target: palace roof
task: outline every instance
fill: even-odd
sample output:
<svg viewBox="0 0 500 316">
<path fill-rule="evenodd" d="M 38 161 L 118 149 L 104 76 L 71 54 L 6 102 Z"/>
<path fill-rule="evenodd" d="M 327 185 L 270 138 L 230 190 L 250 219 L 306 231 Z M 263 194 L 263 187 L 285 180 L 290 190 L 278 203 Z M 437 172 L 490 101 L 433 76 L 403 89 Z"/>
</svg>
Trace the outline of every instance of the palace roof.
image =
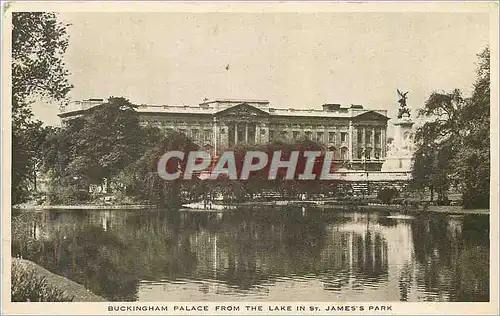
<svg viewBox="0 0 500 316">
<path fill-rule="evenodd" d="M 311 109 L 282 108 L 270 107 L 270 102 L 266 100 L 228 99 L 218 99 L 209 101 L 208 99 L 196 106 L 184 105 L 139 105 L 136 109 L 137 112 L 146 114 L 163 114 L 208 115 L 214 115 L 226 112 L 230 109 L 240 105 L 245 105 L 255 108 L 261 112 L 269 114 L 270 116 L 299 117 L 320 117 L 343 118 L 352 118 L 368 112 L 374 112 L 380 114 L 388 119 L 386 110 L 372 110 L 364 109 L 362 105 L 355 105 L 343 106 L 340 104 L 323 104 L 321 108 Z M 74 102 L 62 112 L 58 114 L 61 118 L 65 118 L 83 114 L 96 106 L 106 102 L 102 99 L 87 99 L 89 100 L 78 101 Z"/>
</svg>

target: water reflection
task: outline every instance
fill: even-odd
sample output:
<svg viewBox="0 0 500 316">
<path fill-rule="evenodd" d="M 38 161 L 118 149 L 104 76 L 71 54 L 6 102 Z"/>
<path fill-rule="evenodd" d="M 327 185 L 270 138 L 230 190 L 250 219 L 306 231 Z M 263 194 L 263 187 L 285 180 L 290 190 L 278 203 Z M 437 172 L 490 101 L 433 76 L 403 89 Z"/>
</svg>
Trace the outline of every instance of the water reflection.
<svg viewBox="0 0 500 316">
<path fill-rule="evenodd" d="M 489 296 L 489 218 L 482 216 L 457 217 L 445 216 L 425 216 L 411 220 L 388 218 L 382 214 L 338 213 L 302 208 L 285 208 L 276 210 L 242 210 L 226 213 L 214 213 L 143 211 L 54 211 L 41 213 L 37 221 L 30 225 L 30 234 L 37 242 L 13 241 L 13 253 L 19 253 L 55 272 L 69 277 L 110 300 L 129 301 L 258 300 L 286 301 L 291 300 L 332 301 L 487 301 Z"/>
</svg>

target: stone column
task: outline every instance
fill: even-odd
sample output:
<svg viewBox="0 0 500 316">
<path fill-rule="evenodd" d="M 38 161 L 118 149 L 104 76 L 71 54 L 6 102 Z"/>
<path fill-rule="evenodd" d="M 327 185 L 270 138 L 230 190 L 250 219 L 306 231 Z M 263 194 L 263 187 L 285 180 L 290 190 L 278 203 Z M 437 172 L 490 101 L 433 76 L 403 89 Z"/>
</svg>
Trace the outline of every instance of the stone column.
<svg viewBox="0 0 500 316">
<path fill-rule="evenodd" d="M 269 125 L 268 127 L 267 123 L 263 123 L 260 125 L 259 132 L 260 142 L 263 143 L 263 142 L 266 143 L 270 141 L 269 136 Z M 263 133 L 265 134 L 262 134 Z"/>
<path fill-rule="evenodd" d="M 245 123 L 245 142 L 248 143 L 248 123 Z"/>
<path fill-rule="evenodd" d="M 358 145 L 359 147 L 357 135 L 362 131 L 359 130 L 361 129 L 357 127 L 353 129 L 353 132 L 352 137 L 355 141 L 352 142 L 352 146 L 351 150 L 352 152 L 352 156 L 351 154 L 352 159 L 357 159 Z"/>
<path fill-rule="evenodd" d="M 211 143 L 212 143 L 214 147 L 213 146 L 213 151 L 212 155 L 216 155 L 218 152 L 217 148 L 218 144 L 217 139 L 217 119 L 215 116 L 213 119 L 213 133 Z"/>
<path fill-rule="evenodd" d="M 366 146 L 366 128 L 364 127 L 362 127 L 362 150 L 363 148 L 362 152 L 363 154 L 361 158 L 364 159 L 365 155 L 364 150 L 365 152 Z"/>
<path fill-rule="evenodd" d="M 235 144 L 233 145 L 237 145 L 238 143 L 238 124 L 236 123 L 234 123 L 234 131 L 235 135 L 234 136 L 234 140 Z"/>
<path fill-rule="evenodd" d="M 355 160 L 355 154 L 353 148 L 353 129 L 352 120 L 350 120 L 349 123 L 348 142 L 348 147 L 349 145 L 348 151 L 348 155 L 349 159 L 347 160 L 352 161 L 354 158 Z M 340 131 L 338 136 L 340 139 L 341 135 L 341 134 Z M 336 136 L 337 138 L 337 135 Z"/>
<path fill-rule="evenodd" d="M 364 149 L 366 147 L 366 143 L 367 139 L 366 138 L 366 134 L 367 128 L 365 127 L 363 127 L 363 135 L 362 133 L 363 137 L 363 140 L 362 141 Z"/>
<path fill-rule="evenodd" d="M 370 142 L 371 144 L 372 149 L 374 150 L 376 146 L 375 145 L 375 133 L 376 129 L 374 128 L 372 128 L 372 133 Z"/>
<path fill-rule="evenodd" d="M 381 156 L 384 160 L 386 158 L 387 154 L 386 149 L 387 145 L 386 128 L 382 128 L 381 131 Z"/>
<path fill-rule="evenodd" d="M 254 134 L 255 140 L 255 144 L 259 144 L 260 142 L 260 126 L 259 124 L 255 124 L 255 136 Z"/>
<path fill-rule="evenodd" d="M 229 124 L 219 123 L 218 129 L 219 133 L 218 138 L 218 146 L 219 150 L 222 149 L 226 149 L 229 145 Z"/>
</svg>

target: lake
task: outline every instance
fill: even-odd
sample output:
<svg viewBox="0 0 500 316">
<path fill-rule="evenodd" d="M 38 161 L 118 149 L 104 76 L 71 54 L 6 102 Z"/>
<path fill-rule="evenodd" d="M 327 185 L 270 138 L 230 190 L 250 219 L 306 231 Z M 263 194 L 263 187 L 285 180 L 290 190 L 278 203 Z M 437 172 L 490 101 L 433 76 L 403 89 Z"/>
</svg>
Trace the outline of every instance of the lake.
<svg viewBox="0 0 500 316">
<path fill-rule="evenodd" d="M 297 207 L 267 208 L 249 210 L 240 209 L 218 213 L 179 211 L 171 212 L 155 210 L 73 210 L 43 211 L 28 225 L 27 240 L 13 242 L 13 254 L 21 253 L 25 258 L 35 261 L 49 270 L 83 284 L 93 292 L 113 301 L 342 301 L 489 301 L 489 216 L 479 215 L 456 216 L 441 214 L 423 214 L 415 217 L 393 216 L 388 212 L 360 213 Z"/>
</svg>

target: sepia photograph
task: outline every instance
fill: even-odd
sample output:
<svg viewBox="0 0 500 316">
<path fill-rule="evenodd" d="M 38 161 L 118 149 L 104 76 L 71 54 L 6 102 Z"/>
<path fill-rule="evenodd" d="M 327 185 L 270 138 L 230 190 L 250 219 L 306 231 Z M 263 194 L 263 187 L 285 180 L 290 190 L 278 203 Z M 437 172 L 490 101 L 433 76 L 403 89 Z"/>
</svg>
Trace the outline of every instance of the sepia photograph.
<svg viewBox="0 0 500 316">
<path fill-rule="evenodd" d="M 3 78 L 2 137 L 3 283 L 10 282 L 1 299 L 15 307 L 19 302 L 94 302 L 103 304 L 100 314 L 146 314 L 150 312 L 199 314 L 262 313 L 273 314 L 394 313 L 393 303 L 439 303 L 486 302 L 490 313 L 498 312 L 498 179 L 498 157 L 492 158 L 498 150 L 498 95 L 489 73 L 498 85 L 498 39 L 490 40 L 497 29 L 498 2 L 450 3 L 437 10 L 426 10 L 423 4 L 363 4 L 340 7 L 341 3 L 274 3 L 267 10 L 264 3 L 159 3 L 149 6 L 136 3 L 41 4 L 3 3 Z"/>
</svg>

